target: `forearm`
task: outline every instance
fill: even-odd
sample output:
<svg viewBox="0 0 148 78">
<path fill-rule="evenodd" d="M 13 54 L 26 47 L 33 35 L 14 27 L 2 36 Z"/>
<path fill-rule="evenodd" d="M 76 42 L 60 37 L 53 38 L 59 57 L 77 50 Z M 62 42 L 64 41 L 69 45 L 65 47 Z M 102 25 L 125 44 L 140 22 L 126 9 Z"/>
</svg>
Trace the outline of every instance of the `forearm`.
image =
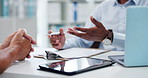
<svg viewBox="0 0 148 78">
<path fill-rule="evenodd" d="M 14 62 L 16 58 L 15 51 L 16 51 L 15 47 L 8 47 L 8 48 L 1 50 L 0 51 L 0 74 L 6 70 L 11 64 L 12 63 Z"/>
</svg>

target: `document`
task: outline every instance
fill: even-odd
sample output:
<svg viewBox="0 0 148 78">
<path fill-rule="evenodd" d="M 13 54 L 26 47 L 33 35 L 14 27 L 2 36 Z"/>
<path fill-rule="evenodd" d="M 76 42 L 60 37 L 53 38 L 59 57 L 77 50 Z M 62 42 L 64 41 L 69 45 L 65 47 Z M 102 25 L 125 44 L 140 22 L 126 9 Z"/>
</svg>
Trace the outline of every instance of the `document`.
<svg viewBox="0 0 148 78">
<path fill-rule="evenodd" d="M 73 58 L 86 57 L 90 57 L 98 55 L 109 52 L 110 50 L 99 49 L 85 48 L 69 48 L 71 49 L 62 50 L 57 52 L 53 52 L 65 58 Z"/>
<path fill-rule="evenodd" d="M 34 57 L 39 58 L 43 58 L 49 60 L 57 59 L 62 60 L 70 59 L 81 58 L 88 58 L 102 54 L 109 52 L 110 52 L 110 50 L 100 49 L 86 48 L 72 48 L 59 51 L 55 49 L 50 49 L 52 48 L 48 49 L 43 49 L 37 50 L 38 53 L 33 54 Z M 61 57 L 61 59 L 58 58 Z"/>
</svg>

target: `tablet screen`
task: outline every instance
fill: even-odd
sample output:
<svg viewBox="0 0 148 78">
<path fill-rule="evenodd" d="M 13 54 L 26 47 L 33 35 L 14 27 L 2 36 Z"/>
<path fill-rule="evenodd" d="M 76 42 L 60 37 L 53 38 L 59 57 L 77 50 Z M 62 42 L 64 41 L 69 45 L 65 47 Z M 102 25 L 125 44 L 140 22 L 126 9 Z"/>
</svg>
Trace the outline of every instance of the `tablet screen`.
<svg viewBox="0 0 148 78">
<path fill-rule="evenodd" d="M 75 59 L 67 61 L 63 61 L 59 62 L 51 63 L 40 65 L 41 69 L 43 67 L 48 69 L 52 69 L 57 71 L 68 72 L 74 72 L 83 70 L 89 68 L 97 66 L 98 67 L 99 66 L 103 66 L 112 64 L 112 62 L 110 61 L 100 59 L 88 58 L 81 58 L 79 59 Z"/>
</svg>

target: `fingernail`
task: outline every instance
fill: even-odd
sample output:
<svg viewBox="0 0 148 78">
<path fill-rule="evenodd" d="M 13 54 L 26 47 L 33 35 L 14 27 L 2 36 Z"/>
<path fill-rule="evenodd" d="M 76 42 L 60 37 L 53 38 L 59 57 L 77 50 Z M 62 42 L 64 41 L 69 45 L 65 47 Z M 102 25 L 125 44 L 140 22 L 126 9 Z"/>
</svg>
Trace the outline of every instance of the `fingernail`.
<svg viewBox="0 0 148 78">
<path fill-rule="evenodd" d="M 24 33 L 27 33 L 27 30 L 26 29 L 22 29 L 26 32 Z"/>
<path fill-rule="evenodd" d="M 24 29 L 21 28 L 19 29 L 18 30 L 18 31 L 22 31 Z"/>
</svg>

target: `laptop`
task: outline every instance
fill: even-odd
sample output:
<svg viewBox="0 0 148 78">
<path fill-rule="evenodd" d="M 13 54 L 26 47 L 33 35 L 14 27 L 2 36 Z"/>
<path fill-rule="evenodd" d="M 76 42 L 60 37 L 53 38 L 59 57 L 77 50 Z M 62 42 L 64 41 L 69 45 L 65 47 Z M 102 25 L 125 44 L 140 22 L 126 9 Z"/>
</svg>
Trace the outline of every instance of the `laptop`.
<svg viewBox="0 0 148 78">
<path fill-rule="evenodd" d="M 140 6 L 142 7 L 138 6 L 140 7 L 130 7 L 127 9 L 127 13 L 126 30 L 125 47 L 125 51 L 124 55 L 119 55 L 109 56 L 109 58 L 122 65 L 126 67 L 141 66 L 148 66 L 148 7 L 144 7 Z"/>
</svg>

